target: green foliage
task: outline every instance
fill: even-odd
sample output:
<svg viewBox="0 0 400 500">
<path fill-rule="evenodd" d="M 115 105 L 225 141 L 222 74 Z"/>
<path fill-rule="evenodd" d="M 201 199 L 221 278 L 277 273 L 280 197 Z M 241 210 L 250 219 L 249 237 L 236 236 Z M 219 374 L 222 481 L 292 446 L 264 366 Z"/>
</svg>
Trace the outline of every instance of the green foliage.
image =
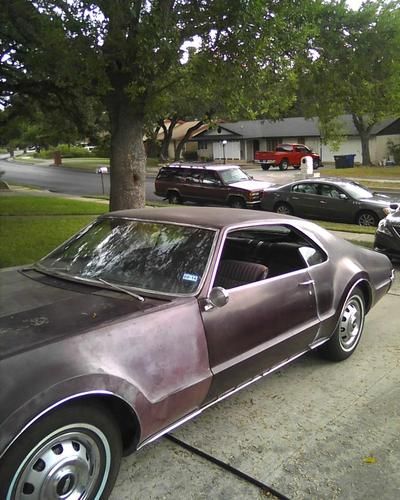
<svg viewBox="0 0 400 500">
<path fill-rule="evenodd" d="M 348 113 L 352 115 L 354 124 L 360 136 L 363 147 L 363 162 L 369 163 L 368 141 L 373 126 L 382 119 L 398 115 L 400 111 L 400 80 L 398 76 L 400 71 L 400 10 L 398 1 L 375 0 L 363 3 L 359 10 L 353 10 L 347 7 L 345 2 L 337 1 L 320 3 L 314 14 L 315 31 L 309 41 L 308 49 L 298 61 L 297 67 L 299 82 L 299 101 L 305 116 L 318 116 L 326 129 L 335 128 L 332 122 L 339 114 Z"/>
<path fill-rule="evenodd" d="M 62 144 L 46 149 L 39 150 L 41 151 L 36 153 L 34 155 L 35 158 L 52 159 L 56 151 L 60 152 L 63 158 L 83 158 L 95 156 L 94 152 L 91 152 L 83 147 L 79 146 L 73 146 L 65 144 Z"/>
<path fill-rule="evenodd" d="M 188 161 L 197 161 L 198 159 L 198 155 L 197 151 L 185 151 L 183 154 L 184 159 Z"/>
<path fill-rule="evenodd" d="M 394 144 L 393 142 L 389 142 L 388 144 L 388 148 L 390 155 L 392 155 L 394 159 L 394 161 L 396 165 L 400 165 L 400 144 Z"/>
</svg>

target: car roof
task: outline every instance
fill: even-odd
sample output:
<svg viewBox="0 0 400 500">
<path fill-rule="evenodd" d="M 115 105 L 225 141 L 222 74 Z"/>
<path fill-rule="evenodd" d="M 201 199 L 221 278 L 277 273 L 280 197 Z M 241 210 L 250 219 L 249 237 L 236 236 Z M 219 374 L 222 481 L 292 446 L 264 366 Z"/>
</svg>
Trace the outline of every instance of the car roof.
<svg viewBox="0 0 400 500">
<path fill-rule="evenodd" d="M 292 185 L 300 183 L 315 183 L 319 184 L 323 183 L 334 184 L 340 186 L 345 186 L 351 184 L 358 184 L 358 182 L 349 179 L 332 177 L 320 177 L 316 178 L 309 178 L 293 181 L 284 185 L 287 186 Z"/>
<path fill-rule="evenodd" d="M 290 217 L 270 212 L 245 209 L 237 209 L 218 207 L 191 207 L 187 206 L 179 207 L 173 207 L 151 208 L 124 210 L 107 213 L 101 216 L 101 218 L 117 217 L 122 218 L 147 220 L 198 226 L 219 229 L 240 224 L 251 224 L 259 222 L 263 222 L 267 223 L 274 222 L 279 223 L 288 222 Z"/>
<path fill-rule="evenodd" d="M 162 168 L 188 168 L 192 169 L 211 170 L 225 170 L 233 168 L 237 169 L 241 167 L 238 165 L 226 164 L 222 165 L 202 164 L 171 164 L 164 167 Z"/>
</svg>

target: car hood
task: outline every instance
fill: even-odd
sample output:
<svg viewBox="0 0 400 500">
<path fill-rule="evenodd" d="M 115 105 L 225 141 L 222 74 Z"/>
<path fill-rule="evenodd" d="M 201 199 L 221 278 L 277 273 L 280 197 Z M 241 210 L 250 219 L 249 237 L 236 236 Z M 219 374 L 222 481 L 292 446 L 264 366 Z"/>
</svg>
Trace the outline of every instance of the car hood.
<svg viewBox="0 0 400 500">
<path fill-rule="evenodd" d="M 392 203 L 396 203 L 398 202 L 385 195 L 383 195 L 377 194 L 372 197 L 368 198 L 361 198 L 357 201 L 365 203 L 367 203 L 381 207 L 387 207 Z"/>
<path fill-rule="evenodd" d="M 33 270 L 12 269 L 0 272 L 1 284 L 0 325 L 0 360 L 11 355 L 45 344 L 64 337 L 79 334 L 85 331 L 97 328 L 124 316 L 143 312 L 165 301 L 154 299 L 146 299 L 143 303 L 132 297 L 112 290 L 99 288 L 72 282 L 44 275 Z"/>
<path fill-rule="evenodd" d="M 250 180 L 246 181 L 242 181 L 229 184 L 231 186 L 235 186 L 233 187 L 239 188 L 250 191 L 259 190 L 264 190 L 270 188 L 274 183 L 270 182 L 255 180 Z"/>
</svg>

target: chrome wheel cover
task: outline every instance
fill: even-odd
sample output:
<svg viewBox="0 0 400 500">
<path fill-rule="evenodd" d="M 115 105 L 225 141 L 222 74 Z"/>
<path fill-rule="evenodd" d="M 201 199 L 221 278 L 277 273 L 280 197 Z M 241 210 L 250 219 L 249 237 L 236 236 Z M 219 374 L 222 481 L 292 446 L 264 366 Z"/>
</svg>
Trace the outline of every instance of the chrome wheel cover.
<svg viewBox="0 0 400 500">
<path fill-rule="evenodd" d="M 100 498 L 108 477 L 111 461 L 111 451 L 106 436 L 96 427 L 86 424 L 73 424 L 59 429 L 52 433 L 41 441 L 28 455 L 22 463 L 13 478 L 7 495 L 6 500 L 50 500 L 64 499 L 69 500 L 85 500 L 91 498 Z"/>
<path fill-rule="evenodd" d="M 359 216 L 359 225 L 364 226 L 374 226 L 376 225 L 376 221 L 375 217 L 371 214 L 367 213 L 364 213 Z"/>
<path fill-rule="evenodd" d="M 287 215 L 291 215 L 291 211 L 287 206 L 282 204 L 283 205 L 279 205 L 276 210 L 276 213 Z"/>
<path fill-rule="evenodd" d="M 355 347 L 362 332 L 364 320 L 364 306 L 361 300 L 358 296 L 353 296 L 347 303 L 342 314 L 339 326 L 339 339 L 341 347 L 344 351 L 349 352 Z"/>
</svg>

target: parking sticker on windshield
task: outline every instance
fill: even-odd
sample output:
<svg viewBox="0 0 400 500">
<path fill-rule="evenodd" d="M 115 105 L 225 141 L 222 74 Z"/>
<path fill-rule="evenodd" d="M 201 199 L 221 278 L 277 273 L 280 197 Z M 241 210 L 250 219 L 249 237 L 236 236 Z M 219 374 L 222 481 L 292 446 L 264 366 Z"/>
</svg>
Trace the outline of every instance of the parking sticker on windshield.
<svg viewBox="0 0 400 500">
<path fill-rule="evenodd" d="M 182 278 L 184 281 L 197 282 L 199 278 L 197 275 L 188 273 L 184 273 Z"/>
</svg>

